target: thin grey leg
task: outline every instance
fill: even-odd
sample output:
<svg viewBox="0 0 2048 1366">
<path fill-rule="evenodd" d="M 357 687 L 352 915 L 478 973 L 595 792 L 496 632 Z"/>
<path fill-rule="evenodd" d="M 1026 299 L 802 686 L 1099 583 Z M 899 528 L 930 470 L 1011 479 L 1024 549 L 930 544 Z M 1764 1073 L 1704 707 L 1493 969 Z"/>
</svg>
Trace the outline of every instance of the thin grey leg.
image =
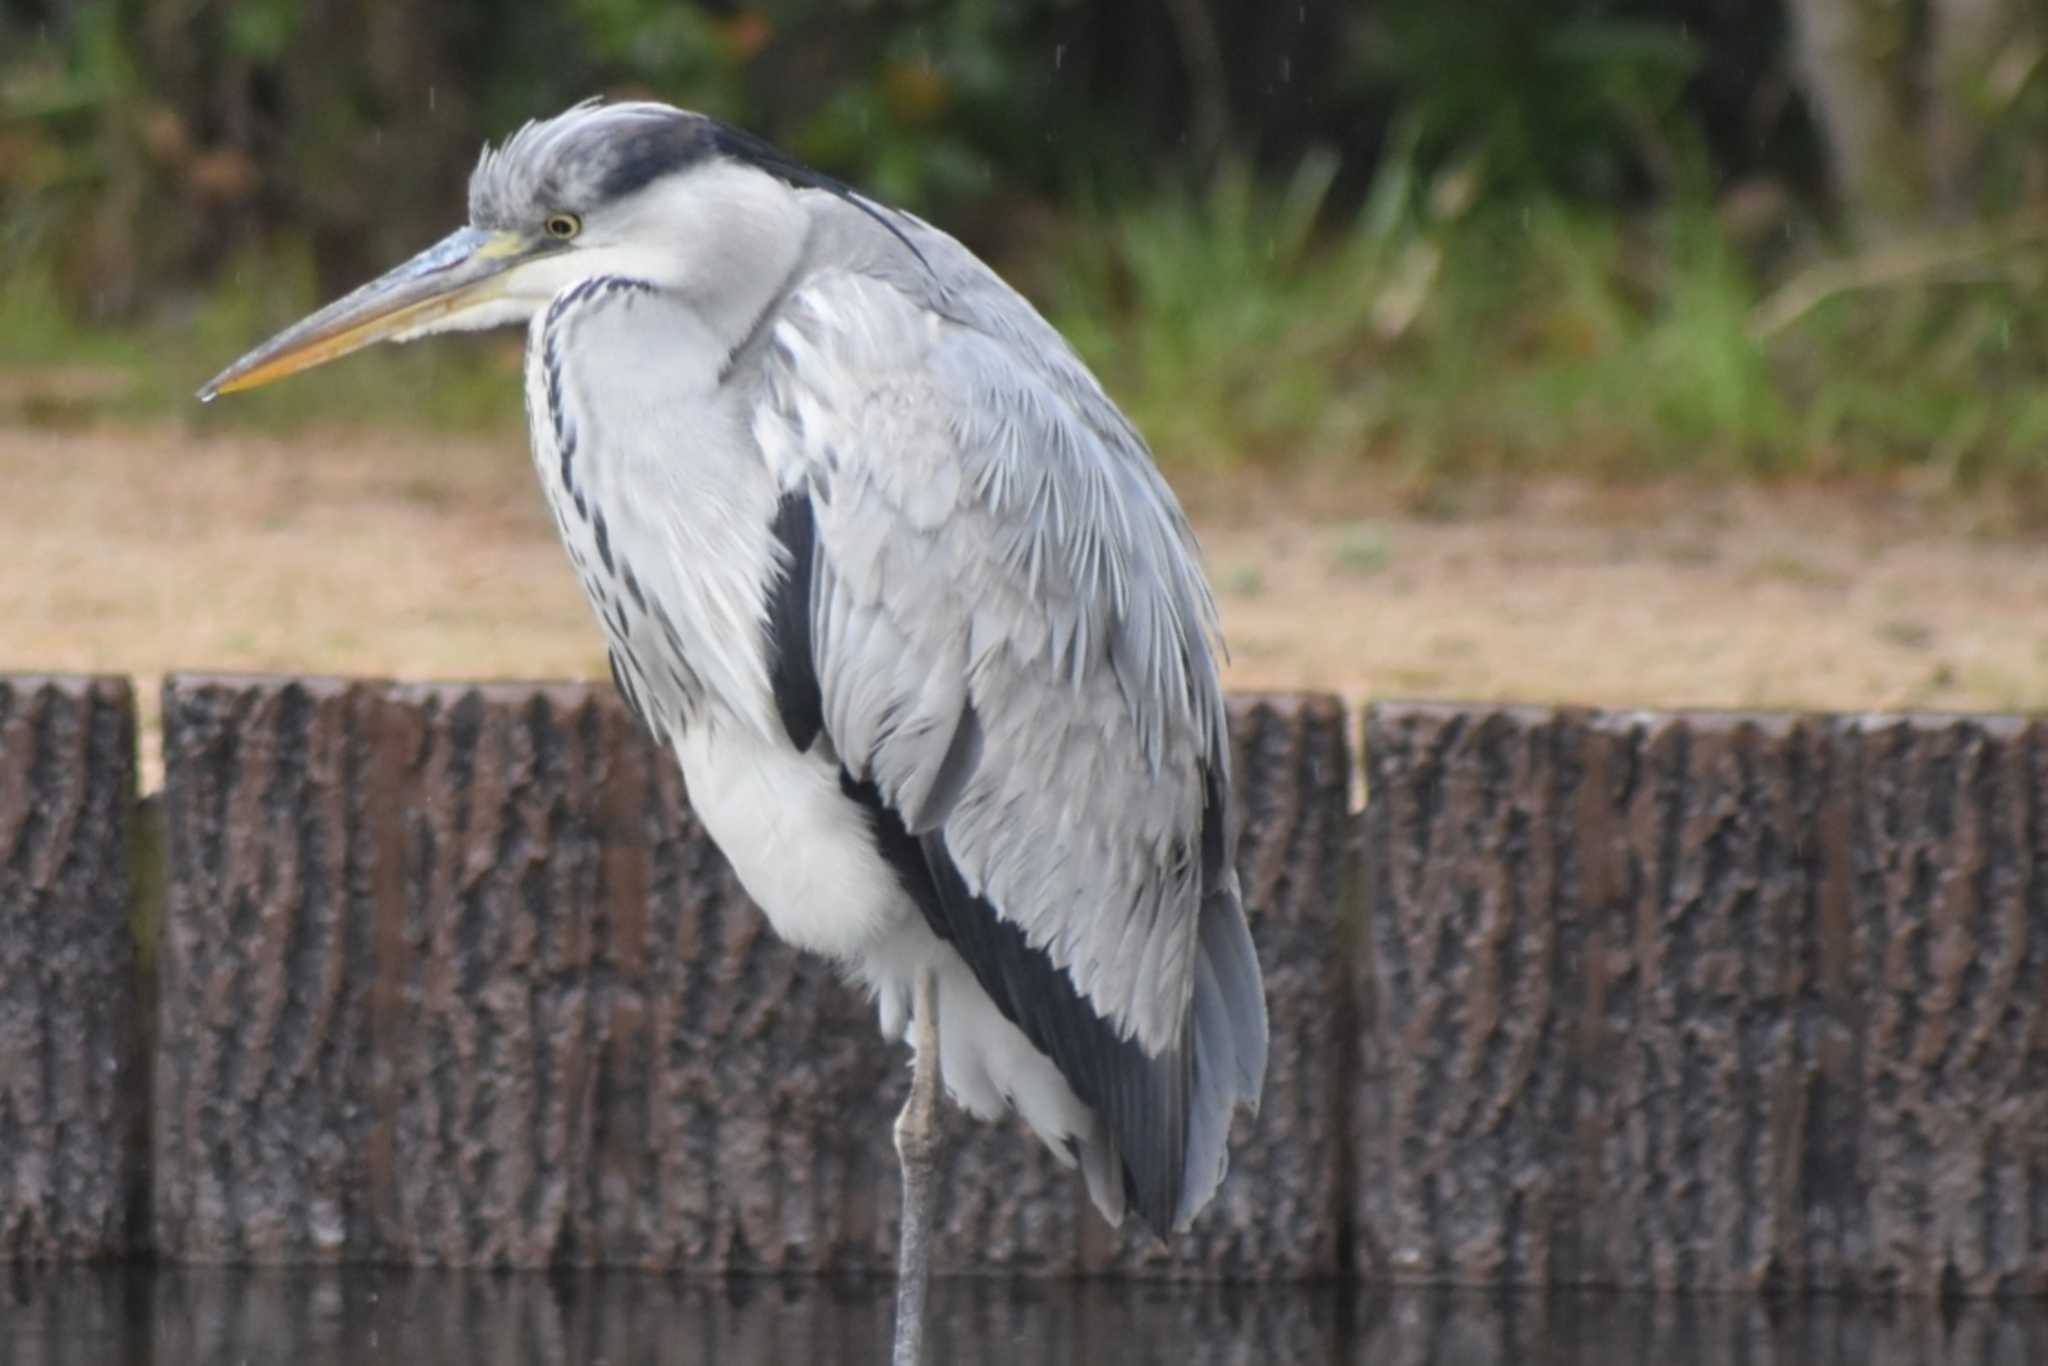
<svg viewBox="0 0 2048 1366">
<path fill-rule="evenodd" d="M 914 993 L 915 1054 L 910 1095 L 894 1126 L 895 1141 L 900 1163 L 903 1195 L 893 1366 L 921 1366 L 929 1275 L 929 1248 L 933 1209 L 933 1189 L 938 1148 L 938 1033 L 935 971 L 928 966 L 919 973 Z"/>
</svg>

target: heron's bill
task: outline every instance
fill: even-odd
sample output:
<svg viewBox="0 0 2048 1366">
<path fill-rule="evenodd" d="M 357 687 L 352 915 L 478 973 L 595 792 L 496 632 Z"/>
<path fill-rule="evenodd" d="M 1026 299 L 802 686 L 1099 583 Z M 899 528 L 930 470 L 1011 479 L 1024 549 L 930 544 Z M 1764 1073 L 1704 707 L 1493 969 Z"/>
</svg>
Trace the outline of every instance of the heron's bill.
<svg viewBox="0 0 2048 1366">
<path fill-rule="evenodd" d="M 255 388 L 387 339 L 398 338 L 500 296 L 505 271 L 527 255 L 531 244 L 516 234 L 463 228 L 415 257 L 283 331 L 233 363 L 197 392 L 204 402 L 219 395 Z"/>
</svg>

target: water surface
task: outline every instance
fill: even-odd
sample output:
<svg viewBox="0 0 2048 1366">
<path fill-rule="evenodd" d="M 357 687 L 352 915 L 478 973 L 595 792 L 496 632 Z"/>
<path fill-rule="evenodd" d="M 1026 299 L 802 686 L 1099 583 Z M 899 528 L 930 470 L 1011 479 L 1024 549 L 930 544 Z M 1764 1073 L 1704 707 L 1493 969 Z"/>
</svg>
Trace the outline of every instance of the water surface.
<svg viewBox="0 0 2048 1366">
<path fill-rule="evenodd" d="M 550 1275 L 376 1270 L 84 1269 L 0 1268 L 0 1362 L 10 1366 L 266 1366 L 443 1366 L 625 1366 L 880 1363 L 887 1357 L 891 1286 L 881 1281 L 690 1280 L 619 1273 Z M 1377 1366 L 2028 1366 L 2048 1361 L 2048 1306 L 2026 1300 L 1950 1305 L 1839 1300 L 1665 1299 L 1583 1293 L 1543 1296 L 1434 1291 L 1380 1292 L 1329 1287 L 1189 1286 L 950 1280 L 935 1285 L 932 1361 L 1007 1366 L 1333 1362 Z"/>
</svg>

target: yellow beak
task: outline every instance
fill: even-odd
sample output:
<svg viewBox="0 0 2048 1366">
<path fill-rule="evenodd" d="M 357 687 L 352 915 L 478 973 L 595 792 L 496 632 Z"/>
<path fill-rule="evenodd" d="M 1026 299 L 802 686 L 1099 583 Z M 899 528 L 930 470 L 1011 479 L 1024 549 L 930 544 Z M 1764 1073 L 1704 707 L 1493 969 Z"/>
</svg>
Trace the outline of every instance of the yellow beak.
<svg viewBox="0 0 2048 1366">
<path fill-rule="evenodd" d="M 533 255 L 540 245 L 514 232 L 487 232 L 466 226 L 399 266 L 280 333 L 236 361 L 197 392 L 203 402 L 222 394 L 255 388 L 384 340 L 414 332 L 446 317 L 499 297 L 506 269 Z"/>
</svg>

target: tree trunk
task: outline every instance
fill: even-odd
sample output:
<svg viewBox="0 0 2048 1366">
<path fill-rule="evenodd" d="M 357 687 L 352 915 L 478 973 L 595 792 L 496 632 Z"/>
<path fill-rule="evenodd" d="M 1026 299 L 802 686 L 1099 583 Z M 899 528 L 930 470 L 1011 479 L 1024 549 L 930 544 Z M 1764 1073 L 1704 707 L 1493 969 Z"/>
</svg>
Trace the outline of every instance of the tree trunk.
<svg viewBox="0 0 2048 1366">
<path fill-rule="evenodd" d="M 2018 0 L 1928 0 L 1933 41 L 1927 83 L 1927 172 L 1934 212 L 1948 222 L 1968 217 L 1973 207 L 1972 196 L 1983 168 L 1985 142 L 1996 117 L 1999 95 L 1993 71 L 2007 42 L 2017 37 Z"/>
<path fill-rule="evenodd" d="M 1826 137 L 1836 185 L 1858 236 L 1882 236 L 1913 216 L 1925 196 L 1912 171 L 1918 160 L 1909 154 L 1913 142 L 1906 49 L 1907 5 L 1900 0 L 1791 0 L 1798 63 L 1813 112 Z"/>
<path fill-rule="evenodd" d="M 1835 182 L 1857 236 L 1878 238 L 1934 220 L 1958 221 L 1980 211 L 1987 149 L 1997 125 L 2001 105 L 2009 102 L 2030 63 L 2019 63 L 2017 76 L 2001 76 L 2007 53 L 2028 37 L 2027 0 L 1791 0 L 1798 63 L 1813 112 L 1827 139 Z"/>
</svg>

